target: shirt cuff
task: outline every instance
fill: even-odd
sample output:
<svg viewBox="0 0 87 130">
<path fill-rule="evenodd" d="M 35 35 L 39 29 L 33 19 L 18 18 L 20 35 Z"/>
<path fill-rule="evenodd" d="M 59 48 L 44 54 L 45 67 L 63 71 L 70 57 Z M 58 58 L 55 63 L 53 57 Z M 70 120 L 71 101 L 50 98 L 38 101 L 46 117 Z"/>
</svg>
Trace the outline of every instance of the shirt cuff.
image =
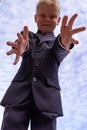
<svg viewBox="0 0 87 130">
<path fill-rule="evenodd" d="M 61 43 L 61 35 L 59 33 L 58 40 L 58 41 L 60 48 L 65 50 L 65 46 Z"/>
<path fill-rule="evenodd" d="M 28 42 L 24 53 L 29 50 L 29 40 Z"/>
<path fill-rule="evenodd" d="M 58 40 L 58 41 L 60 48 L 65 50 L 65 46 L 61 43 L 61 35 L 59 33 Z M 74 46 L 74 44 L 72 43 L 69 44 L 69 49 L 72 49 Z"/>
</svg>

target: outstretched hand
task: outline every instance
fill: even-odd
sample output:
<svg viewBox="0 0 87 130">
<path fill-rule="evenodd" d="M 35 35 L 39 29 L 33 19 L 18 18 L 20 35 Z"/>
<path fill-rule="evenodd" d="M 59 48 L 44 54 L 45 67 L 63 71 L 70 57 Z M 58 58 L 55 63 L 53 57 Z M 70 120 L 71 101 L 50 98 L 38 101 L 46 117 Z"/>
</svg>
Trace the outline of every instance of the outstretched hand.
<svg viewBox="0 0 87 130">
<path fill-rule="evenodd" d="M 69 47 L 70 43 L 77 44 L 80 42 L 78 41 L 72 37 L 73 35 L 83 31 L 87 28 L 83 27 L 81 27 L 73 29 L 72 28 L 73 25 L 75 20 L 76 19 L 78 15 L 76 14 L 75 14 L 70 18 L 69 22 L 68 20 L 68 16 L 64 16 L 62 22 L 61 29 L 60 27 L 61 35 L 61 42 L 65 48 L 66 51 L 69 52 L 70 52 Z M 66 22 L 68 21 L 68 23 Z"/>
<path fill-rule="evenodd" d="M 17 64 L 21 56 L 25 51 L 28 45 L 28 39 L 29 41 L 28 34 L 28 27 L 26 26 L 24 26 L 23 31 L 23 36 L 21 33 L 17 33 L 17 36 L 18 38 L 16 42 L 11 42 L 9 41 L 8 40 L 7 45 L 12 47 L 12 48 L 8 53 L 7 51 L 7 55 L 17 54 L 16 55 L 15 60 L 13 64 L 15 64 L 13 65 Z"/>
</svg>

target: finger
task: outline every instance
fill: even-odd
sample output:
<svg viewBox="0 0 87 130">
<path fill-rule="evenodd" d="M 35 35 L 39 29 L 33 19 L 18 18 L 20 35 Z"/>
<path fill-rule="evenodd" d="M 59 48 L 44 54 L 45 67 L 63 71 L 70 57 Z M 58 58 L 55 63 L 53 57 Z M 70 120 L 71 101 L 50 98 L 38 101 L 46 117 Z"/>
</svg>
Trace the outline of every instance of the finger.
<svg viewBox="0 0 87 130">
<path fill-rule="evenodd" d="M 17 33 L 18 39 L 18 44 L 22 43 L 23 41 L 23 37 L 21 33 Z"/>
<path fill-rule="evenodd" d="M 74 44 L 79 44 L 79 41 L 78 41 L 73 38 L 72 37 L 70 42 Z"/>
<path fill-rule="evenodd" d="M 72 30 L 72 35 L 78 33 L 79 33 L 86 30 L 86 28 L 84 27 L 78 27 L 80 28 L 76 28 Z"/>
<path fill-rule="evenodd" d="M 24 27 L 23 35 L 24 39 L 28 40 L 28 28 L 29 27 L 25 26 Z"/>
<path fill-rule="evenodd" d="M 64 16 L 62 20 L 62 22 L 61 29 L 66 27 L 67 22 L 68 18 L 68 16 Z"/>
<path fill-rule="evenodd" d="M 16 54 L 15 50 L 14 49 L 10 50 L 8 53 L 7 51 L 7 55 L 11 55 L 15 53 Z"/>
<path fill-rule="evenodd" d="M 76 14 L 74 14 L 71 18 L 68 23 L 68 28 L 71 29 L 72 29 L 72 27 L 74 23 L 74 22 L 78 15 Z"/>
<path fill-rule="evenodd" d="M 15 60 L 13 64 L 16 65 L 18 62 L 20 58 L 20 55 L 16 55 L 16 56 Z"/>
<path fill-rule="evenodd" d="M 16 42 L 12 42 L 8 41 L 7 44 L 8 46 L 15 47 L 16 49 L 17 45 L 17 44 L 14 43 Z"/>
</svg>

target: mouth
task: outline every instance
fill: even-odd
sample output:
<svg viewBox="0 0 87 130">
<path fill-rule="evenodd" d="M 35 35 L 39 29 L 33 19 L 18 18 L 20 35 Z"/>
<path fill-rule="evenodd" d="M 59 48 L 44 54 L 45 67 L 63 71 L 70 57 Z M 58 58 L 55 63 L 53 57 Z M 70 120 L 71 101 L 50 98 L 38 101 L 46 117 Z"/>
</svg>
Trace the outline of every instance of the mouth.
<svg viewBox="0 0 87 130">
<path fill-rule="evenodd" d="M 52 26 L 49 24 L 43 24 L 43 26 L 50 27 Z"/>
</svg>

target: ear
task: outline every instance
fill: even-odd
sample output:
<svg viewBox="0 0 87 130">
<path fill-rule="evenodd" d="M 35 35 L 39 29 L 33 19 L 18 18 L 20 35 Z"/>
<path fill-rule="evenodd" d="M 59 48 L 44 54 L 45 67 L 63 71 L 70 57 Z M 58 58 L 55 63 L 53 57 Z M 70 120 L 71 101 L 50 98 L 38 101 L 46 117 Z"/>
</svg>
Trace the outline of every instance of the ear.
<svg viewBox="0 0 87 130">
<path fill-rule="evenodd" d="M 37 22 L 37 14 L 35 14 L 34 17 L 36 24 Z"/>
<path fill-rule="evenodd" d="M 58 17 L 57 25 L 58 25 L 61 19 L 61 17 Z"/>
</svg>

